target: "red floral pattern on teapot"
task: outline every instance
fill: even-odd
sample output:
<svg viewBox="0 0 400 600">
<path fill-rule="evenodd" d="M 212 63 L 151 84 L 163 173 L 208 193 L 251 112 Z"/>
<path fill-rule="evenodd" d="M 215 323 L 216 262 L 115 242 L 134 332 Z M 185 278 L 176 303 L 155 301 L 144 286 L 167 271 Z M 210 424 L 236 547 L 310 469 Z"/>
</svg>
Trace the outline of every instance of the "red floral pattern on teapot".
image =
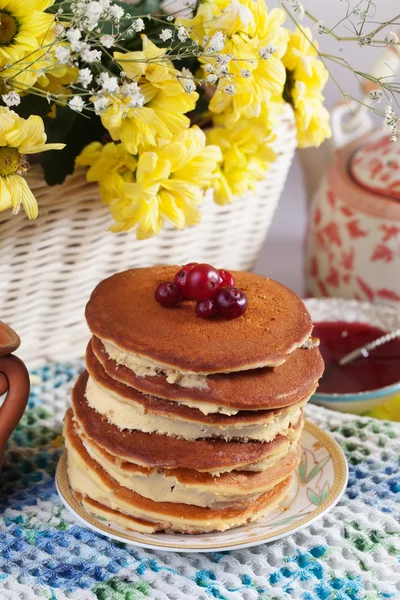
<svg viewBox="0 0 400 600">
<path fill-rule="evenodd" d="M 400 306 L 400 143 L 389 142 L 387 134 L 373 134 L 371 142 L 371 134 L 339 151 L 327 178 L 322 182 L 312 202 L 309 229 L 306 247 L 306 273 L 308 294 L 316 296 L 339 296 Z"/>
</svg>

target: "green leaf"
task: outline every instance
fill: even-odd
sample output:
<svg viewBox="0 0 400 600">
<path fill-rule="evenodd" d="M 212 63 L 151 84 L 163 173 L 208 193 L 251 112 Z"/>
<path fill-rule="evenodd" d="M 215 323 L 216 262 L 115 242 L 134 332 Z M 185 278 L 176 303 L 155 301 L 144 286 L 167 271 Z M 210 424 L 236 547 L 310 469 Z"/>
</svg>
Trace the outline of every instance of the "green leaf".
<svg viewBox="0 0 400 600">
<path fill-rule="evenodd" d="M 321 498 L 310 488 L 307 488 L 307 495 L 309 499 L 314 505 L 319 506 L 321 502 Z"/>
<path fill-rule="evenodd" d="M 328 455 L 319 463 L 317 463 L 307 476 L 305 480 L 307 483 L 311 481 L 320 471 L 327 463 L 330 459 L 330 455 Z"/>
<path fill-rule="evenodd" d="M 321 502 L 324 502 L 327 497 L 328 497 L 330 490 L 330 486 L 328 482 L 326 482 L 322 490 L 321 497 Z"/>
<path fill-rule="evenodd" d="M 75 159 L 86 145 L 95 140 L 100 141 L 105 132 L 99 117 L 92 115 L 88 118 L 71 110 L 70 108 L 57 106 L 56 119 L 46 119 L 46 129 L 49 143 L 65 143 L 66 147 L 60 151 L 51 151 L 43 153 L 40 160 L 44 170 L 45 180 L 48 185 L 62 184 L 68 174 L 74 173 Z"/>
</svg>

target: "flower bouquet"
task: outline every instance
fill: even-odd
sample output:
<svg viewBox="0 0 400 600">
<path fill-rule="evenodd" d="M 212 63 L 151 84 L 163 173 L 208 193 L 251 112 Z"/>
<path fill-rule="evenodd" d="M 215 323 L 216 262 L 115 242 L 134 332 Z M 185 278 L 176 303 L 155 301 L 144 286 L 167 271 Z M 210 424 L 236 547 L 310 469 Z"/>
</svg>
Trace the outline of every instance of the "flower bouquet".
<svg viewBox="0 0 400 600">
<path fill-rule="evenodd" d="M 87 181 L 96 182 L 114 221 L 110 229 L 116 232 L 135 230 L 139 240 L 158 234 L 166 221 L 179 229 L 199 223 L 205 190 L 212 190 L 213 200 L 221 206 L 256 189 L 257 182 L 264 180 L 277 157 L 275 141 L 287 106 L 293 108 L 299 146 L 319 145 L 330 133 L 328 113 L 323 106 L 322 89 L 328 77 L 309 32 L 291 31 L 284 26 L 285 12 L 279 9 L 268 10 L 264 0 L 204 0 L 176 15 L 177 2 L 148 0 L 133 4 L 103 0 L 0 0 L 0 84 L 2 101 L 0 139 L 0 210 L 11 208 L 15 214 L 22 206 L 30 220 L 38 217 L 38 205 L 24 178 L 29 165 L 25 155 L 34 154 L 34 161 L 41 164 L 46 185 L 62 184 L 75 170 L 85 166 Z"/>
</svg>

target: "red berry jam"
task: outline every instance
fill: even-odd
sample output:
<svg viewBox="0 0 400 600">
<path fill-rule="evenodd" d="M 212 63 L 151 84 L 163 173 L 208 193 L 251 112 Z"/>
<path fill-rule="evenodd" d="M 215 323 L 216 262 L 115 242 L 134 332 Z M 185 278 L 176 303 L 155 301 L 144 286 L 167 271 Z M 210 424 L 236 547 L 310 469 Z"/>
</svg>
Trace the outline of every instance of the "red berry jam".
<svg viewBox="0 0 400 600">
<path fill-rule="evenodd" d="M 320 381 L 317 392 L 330 394 L 335 393 L 351 393 L 364 392 L 381 388 L 396 383 L 400 381 L 400 339 L 394 340 L 374 350 L 366 358 L 361 357 L 346 365 L 341 366 L 337 363 L 342 357 L 357 348 L 387 333 L 379 328 L 363 323 L 348 323 L 347 322 L 325 322 L 314 324 L 313 336 L 320 338 L 320 349 L 325 362 L 325 371 Z"/>
</svg>

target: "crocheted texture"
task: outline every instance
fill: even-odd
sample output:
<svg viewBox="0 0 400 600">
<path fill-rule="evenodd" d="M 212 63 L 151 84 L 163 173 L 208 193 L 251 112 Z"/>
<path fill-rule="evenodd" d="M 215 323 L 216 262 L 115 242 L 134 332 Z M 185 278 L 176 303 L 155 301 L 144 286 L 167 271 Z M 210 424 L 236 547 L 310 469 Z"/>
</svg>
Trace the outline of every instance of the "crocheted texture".
<svg viewBox="0 0 400 600">
<path fill-rule="evenodd" d="M 29 600 L 38 598 L 52 600 L 105 600 L 182 599 L 270 600 L 296 598 L 307 600 L 374 600 L 400 597 L 400 424 L 336 413 L 313 406 L 307 409 L 307 417 L 332 433 L 347 455 L 350 469 L 349 483 L 345 497 L 330 513 L 304 530 L 280 541 L 246 550 L 204 554 L 184 554 L 147 551 L 110 540 L 81 526 L 61 504 L 54 485 L 55 467 L 62 451 L 61 420 L 69 400 L 70 387 L 83 366 L 82 361 L 49 365 L 35 372 L 38 382 L 33 387 L 28 409 L 9 443 L 0 483 L 0 600 Z"/>
</svg>

